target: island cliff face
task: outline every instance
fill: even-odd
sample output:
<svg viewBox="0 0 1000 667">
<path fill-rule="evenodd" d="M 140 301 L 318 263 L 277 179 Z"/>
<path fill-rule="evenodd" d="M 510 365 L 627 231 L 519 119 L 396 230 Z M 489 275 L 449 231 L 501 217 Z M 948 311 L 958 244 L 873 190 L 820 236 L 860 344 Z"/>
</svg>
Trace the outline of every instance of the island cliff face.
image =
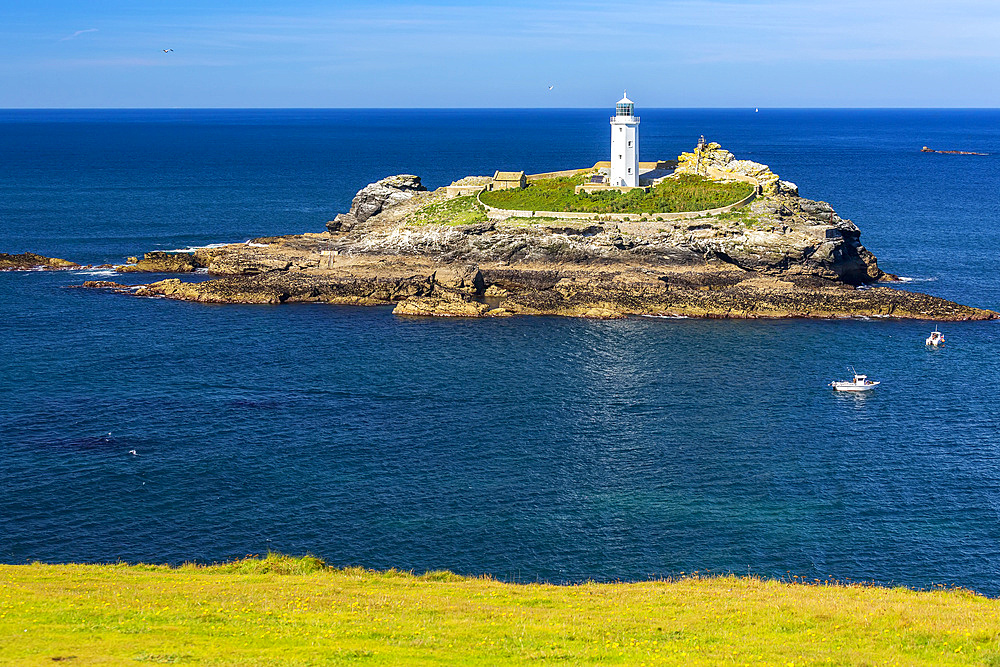
<svg viewBox="0 0 1000 667">
<path fill-rule="evenodd" d="M 106 282 L 85 285 L 132 291 L 139 295 L 219 303 L 319 302 L 362 305 L 395 304 L 396 314 L 478 317 L 542 314 L 604 318 L 638 315 L 714 317 L 815 317 L 880 316 L 943 320 L 992 319 L 998 314 L 921 294 L 872 285 L 896 279 L 879 268 L 875 256 L 860 243 L 860 230 L 824 202 L 800 198 L 795 185 L 781 180 L 764 165 L 736 159 L 716 144 L 708 144 L 695 161 L 692 154 L 681 154 L 677 172 L 708 170 L 713 177 L 752 177 L 760 186 L 760 195 L 745 207 L 719 215 L 668 220 L 649 214 L 630 216 L 631 220 L 521 218 L 485 210 L 473 196 L 450 198 L 445 188 L 429 193 L 415 176 L 398 174 L 360 189 L 349 210 L 328 223 L 326 232 L 267 238 L 189 253 L 151 253 L 118 270 L 183 272 L 204 269 L 217 278 L 195 283 L 173 278 L 133 288 Z"/>
</svg>

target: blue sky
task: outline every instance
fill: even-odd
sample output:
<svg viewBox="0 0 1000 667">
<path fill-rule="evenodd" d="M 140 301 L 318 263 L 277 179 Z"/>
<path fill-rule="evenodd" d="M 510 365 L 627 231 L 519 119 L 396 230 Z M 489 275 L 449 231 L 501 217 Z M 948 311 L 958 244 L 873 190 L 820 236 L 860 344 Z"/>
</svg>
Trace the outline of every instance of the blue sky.
<svg viewBox="0 0 1000 667">
<path fill-rule="evenodd" d="M 575 1 L 439 2 L 353 2 L 190 0 L 135 2 L 74 0 L 0 1 L 0 107 L 603 107 L 613 103 L 624 87 L 640 107 L 1000 107 L 1000 0 L 674 0 L 624 3 Z"/>
</svg>

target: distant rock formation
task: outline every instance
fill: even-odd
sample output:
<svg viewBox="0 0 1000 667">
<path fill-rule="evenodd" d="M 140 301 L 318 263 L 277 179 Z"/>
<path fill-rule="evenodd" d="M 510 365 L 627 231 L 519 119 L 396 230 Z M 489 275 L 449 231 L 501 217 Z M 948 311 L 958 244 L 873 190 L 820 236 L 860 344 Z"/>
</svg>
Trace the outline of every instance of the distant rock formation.
<svg viewBox="0 0 1000 667">
<path fill-rule="evenodd" d="M 49 257 L 29 252 L 18 254 L 0 253 L 0 271 L 47 270 L 73 269 L 81 267 L 77 263 L 62 259 Z"/>
<path fill-rule="evenodd" d="M 950 150 L 935 150 L 923 145 L 921 152 L 945 154 L 968 155 L 987 156 L 989 153 L 968 151 Z"/>
</svg>

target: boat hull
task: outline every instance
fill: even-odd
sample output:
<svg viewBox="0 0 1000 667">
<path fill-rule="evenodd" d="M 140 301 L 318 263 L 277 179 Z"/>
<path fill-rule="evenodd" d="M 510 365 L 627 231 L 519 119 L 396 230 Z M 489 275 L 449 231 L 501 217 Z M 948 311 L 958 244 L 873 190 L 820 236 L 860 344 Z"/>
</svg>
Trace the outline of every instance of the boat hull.
<svg viewBox="0 0 1000 667">
<path fill-rule="evenodd" d="M 861 387 L 857 386 L 843 387 L 834 387 L 834 391 L 849 392 L 863 392 L 873 390 L 875 385 L 865 386 Z"/>
</svg>

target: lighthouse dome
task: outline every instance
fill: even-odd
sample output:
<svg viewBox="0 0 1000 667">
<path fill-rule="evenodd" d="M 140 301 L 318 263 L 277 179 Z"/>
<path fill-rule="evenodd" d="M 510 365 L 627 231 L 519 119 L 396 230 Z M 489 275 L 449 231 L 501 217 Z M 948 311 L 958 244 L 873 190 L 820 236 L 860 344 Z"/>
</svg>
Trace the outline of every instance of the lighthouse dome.
<svg viewBox="0 0 1000 667">
<path fill-rule="evenodd" d="M 616 104 L 616 116 L 634 116 L 634 103 L 627 96 L 627 90 Z"/>
</svg>

